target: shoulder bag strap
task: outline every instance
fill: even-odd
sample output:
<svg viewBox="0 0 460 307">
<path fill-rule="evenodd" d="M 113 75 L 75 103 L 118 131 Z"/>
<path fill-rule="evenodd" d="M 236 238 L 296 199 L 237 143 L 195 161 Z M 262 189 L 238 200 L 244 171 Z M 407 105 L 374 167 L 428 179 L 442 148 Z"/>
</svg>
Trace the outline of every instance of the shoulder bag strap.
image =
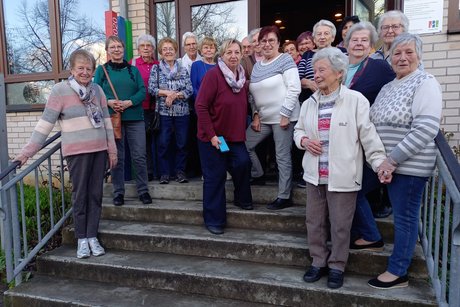
<svg viewBox="0 0 460 307">
<path fill-rule="evenodd" d="M 119 100 L 118 96 L 115 90 L 108 73 L 104 65 L 102 65 L 102 67 L 103 69 L 109 84 L 114 95 L 116 100 Z"/>
</svg>

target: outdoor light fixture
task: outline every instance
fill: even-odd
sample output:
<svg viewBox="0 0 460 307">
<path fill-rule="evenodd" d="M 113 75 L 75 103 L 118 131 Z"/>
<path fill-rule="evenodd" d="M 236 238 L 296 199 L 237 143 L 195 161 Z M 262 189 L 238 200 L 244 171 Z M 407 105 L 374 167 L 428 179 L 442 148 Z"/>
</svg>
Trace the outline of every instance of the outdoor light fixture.
<svg viewBox="0 0 460 307">
<path fill-rule="evenodd" d="M 275 19 L 275 24 L 281 24 L 282 22 L 282 20 L 278 19 L 276 21 Z"/>
<path fill-rule="evenodd" d="M 338 18 L 338 17 L 342 17 L 342 13 L 336 13 L 334 16 Z"/>
</svg>

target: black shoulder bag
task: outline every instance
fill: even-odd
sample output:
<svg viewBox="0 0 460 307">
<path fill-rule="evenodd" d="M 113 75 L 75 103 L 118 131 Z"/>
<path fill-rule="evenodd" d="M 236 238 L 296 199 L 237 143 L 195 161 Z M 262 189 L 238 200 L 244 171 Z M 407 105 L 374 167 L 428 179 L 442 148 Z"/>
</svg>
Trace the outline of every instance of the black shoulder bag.
<svg viewBox="0 0 460 307">
<path fill-rule="evenodd" d="M 155 109 L 152 116 L 148 126 L 146 128 L 146 133 L 147 135 L 151 135 L 157 133 L 160 129 L 160 117 L 158 109 L 158 101 L 155 106 Z M 158 90 L 159 88 L 159 67 L 157 64 L 157 78 Z M 151 96 L 149 107 L 149 110 L 151 110 L 151 107 L 154 100 L 154 96 Z"/>
</svg>

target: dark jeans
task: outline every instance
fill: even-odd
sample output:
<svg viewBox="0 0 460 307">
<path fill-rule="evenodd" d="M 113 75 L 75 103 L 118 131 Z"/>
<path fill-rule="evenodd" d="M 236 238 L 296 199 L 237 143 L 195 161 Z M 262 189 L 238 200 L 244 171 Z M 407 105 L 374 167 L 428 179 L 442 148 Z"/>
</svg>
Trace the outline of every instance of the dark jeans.
<svg viewBox="0 0 460 307">
<path fill-rule="evenodd" d="M 227 171 L 231 174 L 234 186 L 234 202 L 241 204 L 252 204 L 252 196 L 250 186 L 250 182 L 251 162 L 244 142 L 227 142 L 230 150 L 224 154 L 210 144 L 212 142 L 203 142 L 198 140 L 198 146 L 200 154 L 201 163 L 204 180 L 203 185 L 203 214 L 205 226 L 225 226 L 226 222 L 226 196 L 225 192 L 226 176 Z"/>
<path fill-rule="evenodd" d="M 170 146 L 174 134 L 175 138 L 175 151 L 172 153 L 175 157 L 175 170 L 176 174 L 179 172 L 185 172 L 186 161 L 187 157 L 187 142 L 189 122 L 189 116 L 166 116 L 160 115 L 160 130 L 159 135 L 158 150 L 160 170 L 160 176 L 169 175 L 170 173 L 169 165 L 170 161 Z"/>
<path fill-rule="evenodd" d="M 158 132 L 151 134 L 146 136 L 146 143 L 147 165 L 147 170 L 149 177 L 159 177 L 159 167 L 157 150 L 157 146 Z M 144 118 L 145 128 L 149 125 L 153 118 L 154 110 L 144 110 Z"/>
<path fill-rule="evenodd" d="M 393 174 L 393 178 L 391 183 L 387 185 L 390 200 L 393 207 L 394 225 L 394 246 L 392 254 L 389 259 L 387 270 L 391 273 L 397 276 L 404 276 L 410 264 L 415 247 L 418 235 L 418 224 L 420 220 L 420 209 L 423 191 L 427 178 L 400 174 Z M 352 235 L 355 237 L 360 237 L 367 241 L 375 241 L 380 240 L 381 236 L 374 218 L 372 212 L 371 208 L 365 196 L 370 191 L 376 188 L 380 183 L 375 173 L 365 165 L 363 172 L 362 189 L 358 194 L 357 203 L 352 229 Z"/>
</svg>

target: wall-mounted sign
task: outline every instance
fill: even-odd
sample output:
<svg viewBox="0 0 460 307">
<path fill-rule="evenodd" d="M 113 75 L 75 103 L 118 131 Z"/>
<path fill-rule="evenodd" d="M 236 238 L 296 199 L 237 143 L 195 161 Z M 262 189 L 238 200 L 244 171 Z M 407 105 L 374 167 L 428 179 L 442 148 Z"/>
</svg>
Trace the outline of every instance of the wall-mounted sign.
<svg viewBox="0 0 460 307">
<path fill-rule="evenodd" d="M 442 31 L 443 11 L 443 0 L 404 0 L 404 12 L 409 19 L 410 23 L 409 28 L 409 32 L 416 34 L 436 33 Z"/>
</svg>

